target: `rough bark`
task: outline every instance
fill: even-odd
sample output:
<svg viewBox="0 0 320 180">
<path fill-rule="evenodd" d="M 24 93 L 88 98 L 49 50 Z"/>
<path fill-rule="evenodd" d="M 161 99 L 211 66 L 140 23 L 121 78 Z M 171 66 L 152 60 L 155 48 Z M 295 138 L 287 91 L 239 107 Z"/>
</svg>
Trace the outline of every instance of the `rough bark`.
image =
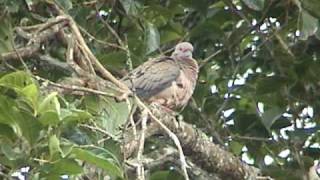
<svg viewBox="0 0 320 180">
<path fill-rule="evenodd" d="M 214 143 L 200 130 L 196 128 L 191 124 L 189 124 L 183 121 L 179 121 L 173 116 L 169 114 L 165 114 L 157 109 L 153 108 L 154 113 L 179 139 L 182 145 L 185 154 L 199 167 L 211 173 L 218 174 L 221 179 L 256 179 L 259 173 L 258 169 L 250 166 L 241 161 L 240 159 L 220 146 Z M 125 144 L 123 151 L 126 153 L 126 157 L 130 157 L 135 151 L 137 143 L 133 138 L 132 134 L 130 135 L 131 132 L 128 132 L 125 137 L 130 137 Z M 165 134 L 159 126 L 155 123 L 151 122 L 148 127 L 146 137 L 159 133 Z"/>
</svg>

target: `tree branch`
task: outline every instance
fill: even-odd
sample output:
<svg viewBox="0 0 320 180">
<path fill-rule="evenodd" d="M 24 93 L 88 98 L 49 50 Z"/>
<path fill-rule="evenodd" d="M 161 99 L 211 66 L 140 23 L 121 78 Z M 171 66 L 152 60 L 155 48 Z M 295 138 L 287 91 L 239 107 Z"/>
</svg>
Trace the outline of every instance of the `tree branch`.
<svg viewBox="0 0 320 180">
<path fill-rule="evenodd" d="M 246 164 L 242 162 L 236 157 L 231 153 L 223 149 L 219 146 L 211 142 L 207 136 L 201 131 L 190 124 L 182 121 L 176 121 L 174 117 L 169 116 L 163 117 L 163 113 L 158 112 L 157 115 L 162 116 L 161 120 L 179 139 L 187 156 L 189 156 L 197 165 L 206 170 L 213 173 L 218 173 L 222 178 L 241 179 L 249 179 L 258 177 L 259 170 Z"/>
</svg>

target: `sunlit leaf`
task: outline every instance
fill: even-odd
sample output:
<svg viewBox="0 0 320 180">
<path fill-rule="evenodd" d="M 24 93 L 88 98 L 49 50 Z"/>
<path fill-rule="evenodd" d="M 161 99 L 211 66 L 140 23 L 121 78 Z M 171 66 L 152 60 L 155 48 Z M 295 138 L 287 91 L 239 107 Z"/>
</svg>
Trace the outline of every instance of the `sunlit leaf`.
<svg viewBox="0 0 320 180">
<path fill-rule="evenodd" d="M 70 0 L 55 0 L 57 3 L 58 4 L 66 10 L 68 10 L 72 9 L 72 1 Z"/>
<path fill-rule="evenodd" d="M 31 106 L 32 107 L 36 110 L 37 109 L 39 93 L 38 88 L 35 84 L 31 84 L 27 86 L 22 89 L 21 91 L 29 102 Z"/>
<path fill-rule="evenodd" d="M 315 17 L 320 18 L 320 11 L 319 13 L 320 6 L 320 2 L 317 0 L 302 0 L 304 1 L 300 1 L 302 5 L 303 8 L 308 11 L 311 15 Z"/>
<path fill-rule="evenodd" d="M 275 121 L 281 117 L 284 112 L 281 108 L 277 107 L 272 107 L 274 108 L 269 109 L 263 113 L 261 117 L 262 119 L 262 121 L 266 128 L 270 130 L 271 127 Z"/>
<path fill-rule="evenodd" d="M 123 7 L 128 15 L 135 15 L 133 16 L 137 15 L 139 6 L 140 6 L 138 2 L 134 0 L 120 0 L 121 3 Z"/>
<path fill-rule="evenodd" d="M 73 121 L 82 122 L 91 118 L 93 118 L 93 117 L 90 113 L 80 110 L 73 110 L 68 112 L 70 113 L 64 117 L 63 116 L 63 121 L 67 121 L 69 122 Z"/>
<path fill-rule="evenodd" d="M 49 139 L 49 144 L 48 142 L 49 148 L 49 150 L 51 158 L 52 158 L 56 155 L 62 152 L 61 148 L 60 147 L 60 142 L 56 135 L 52 135 Z"/>
<path fill-rule="evenodd" d="M 300 38 L 303 40 L 305 40 L 310 36 L 314 35 L 317 31 L 319 28 L 319 20 L 311 15 L 306 11 L 302 10 L 304 11 L 301 11 L 300 18 L 301 23 L 300 28 L 301 34 Z"/>
<path fill-rule="evenodd" d="M 123 173 L 119 167 L 109 160 L 105 158 L 95 154 L 89 151 L 82 149 L 78 148 L 74 148 L 72 151 L 72 152 L 77 159 L 82 160 L 86 162 L 94 165 L 103 169 L 113 176 L 123 177 Z"/>
<path fill-rule="evenodd" d="M 242 151 L 243 145 L 236 141 L 231 141 L 229 147 L 230 145 L 230 148 L 234 154 L 239 155 Z"/>
<path fill-rule="evenodd" d="M 27 86 L 33 83 L 32 79 L 31 78 L 28 73 L 27 73 L 23 71 L 18 71 L 6 75 L 2 77 L 1 76 L 0 82 L 0 86 L 4 86 L 9 88 L 13 88 L 22 89 Z"/>
<path fill-rule="evenodd" d="M 0 96 L 0 115 L 1 113 L 0 119 L 0 123 L 6 124 L 10 126 L 18 136 L 20 136 L 22 135 L 22 131 L 17 121 L 22 118 L 18 111 L 17 110 L 16 104 L 13 101 L 6 97 L 2 96 Z"/>
<path fill-rule="evenodd" d="M 263 10 L 264 6 L 265 0 L 242 0 L 245 4 L 247 6 L 252 9 L 256 11 L 260 11 Z"/>
<path fill-rule="evenodd" d="M 45 177 L 48 179 L 60 179 L 60 176 L 65 175 L 74 175 L 82 173 L 83 171 L 82 167 L 78 164 L 78 162 L 72 159 L 62 159 L 51 165 L 47 168 L 48 173 Z"/>
<path fill-rule="evenodd" d="M 41 113 L 51 110 L 56 111 L 59 115 L 60 111 L 60 104 L 57 97 L 57 92 L 53 92 L 51 93 L 47 96 L 44 99 L 40 104 L 38 109 L 39 113 Z"/>
<path fill-rule="evenodd" d="M 13 129 L 9 126 L 5 124 L 1 123 L 0 124 L 0 139 L 11 139 L 9 140 L 13 141 L 17 138 L 13 131 Z"/>
<path fill-rule="evenodd" d="M 101 124 L 109 133 L 115 135 L 113 136 L 118 136 L 120 132 L 120 127 L 126 122 L 128 118 L 129 112 L 128 106 L 126 102 L 121 102 L 119 103 L 109 98 L 105 98 L 105 111 L 103 111 L 102 115 L 103 115 Z"/>
<path fill-rule="evenodd" d="M 160 42 L 160 36 L 158 30 L 153 24 L 149 23 L 147 23 L 146 28 L 145 37 L 147 48 L 146 50 L 147 54 L 152 52 L 159 48 Z"/>
<path fill-rule="evenodd" d="M 5 15 L 7 17 L 4 17 L 0 18 L 0 24 L 1 22 L 0 31 L 0 53 L 11 51 L 13 50 L 12 44 L 13 42 L 13 32 L 10 19 L 9 17 Z"/>
<path fill-rule="evenodd" d="M 42 113 L 41 114 L 39 118 L 39 122 L 43 123 L 42 124 L 47 126 L 48 125 L 56 125 L 58 124 L 60 120 L 59 116 L 57 112 L 52 110 L 47 111 Z"/>
<path fill-rule="evenodd" d="M 35 144 L 37 141 L 39 137 L 40 132 L 42 127 L 41 125 L 33 115 L 29 112 L 21 111 L 21 118 L 17 118 L 15 119 L 19 124 L 20 128 L 22 131 L 22 135 L 23 135 L 25 139 L 27 139 L 30 144 L 31 145 Z"/>
<path fill-rule="evenodd" d="M 19 158 L 19 154 L 16 152 L 15 151 L 9 144 L 8 144 L 5 143 L 0 145 L 1 149 L 0 149 L 3 154 L 10 160 L 17 160 L 15 159 Z"/>
</svg>

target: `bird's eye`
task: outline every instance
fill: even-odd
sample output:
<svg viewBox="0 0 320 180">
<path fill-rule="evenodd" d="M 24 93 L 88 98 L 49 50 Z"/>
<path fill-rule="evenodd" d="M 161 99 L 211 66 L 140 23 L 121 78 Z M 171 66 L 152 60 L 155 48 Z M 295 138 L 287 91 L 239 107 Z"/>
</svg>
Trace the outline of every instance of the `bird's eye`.
<svg viewBox="0 0 320 180">
<path fill-rule="evenodd" d="M 184 49 L 180 48 L 178 49 L 181 51 Z"/>
</svg>

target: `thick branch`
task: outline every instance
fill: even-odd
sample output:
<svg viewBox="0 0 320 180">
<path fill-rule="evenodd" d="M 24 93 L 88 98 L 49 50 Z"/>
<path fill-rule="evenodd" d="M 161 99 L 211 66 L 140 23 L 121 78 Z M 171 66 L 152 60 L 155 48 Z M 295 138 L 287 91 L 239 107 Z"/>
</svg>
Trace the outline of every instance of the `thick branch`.
<svg viewBox="0 0 320 180">
<path fill-rule="evenodd" d="M 171 117 L 162 118 L 162 122 L 173 132 L 177 135 L 183 147 L 185 152 L 196 164 L 205 169 L 209 172 L 215 172 L 219 174 L 222 178 L 241 179 L 252 179 L 256 178 L 259 172 L 256 168 L 251 167 L 241 161 L 231 153 L 223 149 L 219 146 L 211 142 L 207 136 L 202 132 L 190 124 L 181 121 L 177 121 Z"/>
<path fill-rule="evenodd" d="M 20 57 L 25 59 L 28 58 L 35 56 L 38 51 L 40 50 L 41 44 L 42 43 L 53 37 L 58 31 L 66 25 L 64 24 L 54 24 L 52 27 L 42 31 L 35 35 L 36 34 L 31 34 L 26 32 L 20 28 L 16 28 L 16 32 L 22 37 L 29 40 L 33 41 L 26 46 L 22 48 L 16 49 L 16 51 L 9 52 L 3 53 L 0 55 L 1 60 L 16 60 Z M 50 24 L 49 22 L 47 23 L 43 23 L 46 24 Z"/>
<path fill-rule="evenodd" d="M 184 151 L 187 156 L 192 159 L 192 161 L 200 167 L 211 173 L 218 174 L 222 179 L 226 178 L 231 179 L 254 179 L 258 176 L 259 170 L 246 164 L 242 162 L 236 157 L 231 153 L 210 141 L 209 139 L 201 130 L 197 129 L 192 125 L 182 121 L 178 121 L 170 115 L 165 115 L 157 109 L 153 109 L 153 113 L 174 133 L 175 133 L 182 145 Z M 147 133 L 147 137 L 160 132 L 163 131 L 155 122 L 149 124 Z M 133 141 L 127 143 L 125 147 L 130 147 L 126 153 L 127 156 L 130 156 L 130 153 L 134 153 L 135 146 L 137 146 L 137 142 Z"/>
<path fill-rule="evenodd" d="M 39 51 L 40 47 L 40 44 L 35 44 L 22 48 L 16 49 L 16 53 L 15 51 L 4 53 L 1 54 L 1 60 L 7 61 L 10 60 L 15 60 L 19 59 L 19 55 L 24 58 L 29 58 L 35 55 L 35 53 Z"/>
</svg>

